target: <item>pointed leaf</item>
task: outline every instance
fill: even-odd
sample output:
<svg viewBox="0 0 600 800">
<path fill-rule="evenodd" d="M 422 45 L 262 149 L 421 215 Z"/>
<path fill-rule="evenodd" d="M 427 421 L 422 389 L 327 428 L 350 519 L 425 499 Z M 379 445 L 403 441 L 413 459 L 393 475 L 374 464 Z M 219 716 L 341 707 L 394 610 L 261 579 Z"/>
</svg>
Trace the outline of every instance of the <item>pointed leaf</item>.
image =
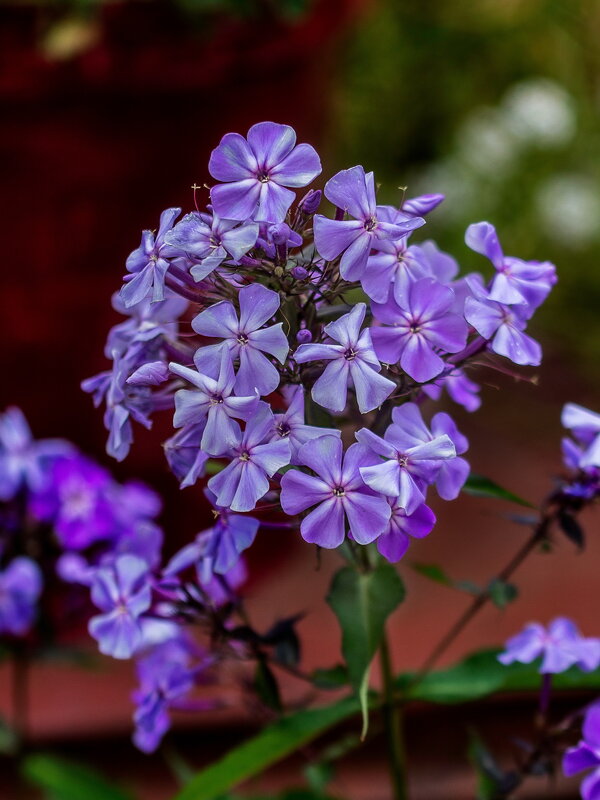
<svg viewBox="0 0 600 800">
<path fill-rule="evenodd" d="M 111 784 L 101 775 L 95 771 L 79 764 L 44 754 L 38 754 L 27 757 L 22 764 L 23 773 L 28 780 L 50 793 L 55 800 L 119 800 L 132 800 L 132 795 Z"/>
<path fill-rule="evenodd" d="M 528 508 L 535 508 L 535 506 L 512 492 L 505 489 L 486 477 L 471 473 L 463 487 L 464 492 L 471 495 L 506 500 Z"/>
</svg>

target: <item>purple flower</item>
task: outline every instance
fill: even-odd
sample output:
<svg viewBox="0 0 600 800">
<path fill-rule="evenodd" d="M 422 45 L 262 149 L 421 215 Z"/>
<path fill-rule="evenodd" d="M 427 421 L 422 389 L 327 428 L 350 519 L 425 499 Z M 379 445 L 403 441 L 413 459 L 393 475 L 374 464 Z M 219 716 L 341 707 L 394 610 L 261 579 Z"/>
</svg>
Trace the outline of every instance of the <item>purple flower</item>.
<svg viewBox="0 0 600 800">
<path fill-rule="evenodd" d="M 0 501 L 9 501 L 24 487 L 31 491 L 40 490 L 48 481 L 51 466 L 55 459 L 73 452 L 73 447 L 67 441 L 50 439 L 37 441 L 33 439 L 29 426 L 22 412 L 17 407 L 11 407 L 0 415 Z"/>
<path fill-rule="evenodd" d="M 455 445 L 447 434 L 435 436 L 426 428 L 417 405 L 409 403 L 393 409 L 392 416 L 393 422 L 387 429 L 383 438 L 364 427 L 356 433 L 357 440 L 382 459 L 360 468 L 360 473 L 364 482 L 373 490 L 390 497 L 397 497 L 399 506 L 411 516 L 425 500 L 425 490 L 427 485 L 434 482 L 444 461 L 456 457 Z"/>
<path fill-rule="evenodd" d="M 295 515 L 311 507 L 316 506 L 301 522 L 300 533 L 306 541 L 330 549 L 338 547 L 344 540 L 347 521 L 351 537 L 360 544 L 367 544 L 372 541 L 384 530 L 391 515 L 390 507 L 385 499 L 370 490 L 364 485 L 359 470 L 365 459 L 365 449 L 358 444 L 351 445 L 343 457 L 343 445 L 339 438 L 332 436 L 324 436 L 308 442 L 299 449 L 298 458 L 301 464 L 310 468 L 316 475 L 309 475 L 298 469 L 288 470 L 282 478 L 280 499 L 282 507 L 286 514 Z"/>
<path fill-rule="evenodd" d="M 89 623 L 89 632 L 98 642 L 100 651 L 117 659 L 129 659 L 141 645 L 143 639 L 140 618 L 150 607 L 152 599 L 148 573 L 148 564 L 143 560 L 132 555 L 120 555 L 112 565 L 99 568 L 95 573 L 91 588 L 91 597 L 94 603 L 103 613 L 92 618 Z"/>
<path fill-rule="evenodd" d="M 315 149 L 307 144 L 296 145 L 296 132 L 289 126 L 266 121 L 254 125 L 248 130 L 247 139 L 236 133 L 226 134 L 211 154 L 209 162 L 209 171 L 213 178 L 224 183 L 211 188 L 211 201 L 218 215 L 227 219 L 265 221 L 276 223 L 283 221 L 295 197 L 295 193 L 286 187 L 299 188 L 308 185 L 321 171 L 321 164 Z"/>
<path fill-rule="evenodd" d="M 206 420 L 200 444 L 201 449 L 212 456 L 220 455 L 235 446 L 240 437 L 240 427 L 232 418 L 248 420 L 255 411 L 260 398 L 257 392 L 245 398 L 232 395 L 236 378 L 229 349 L 222 349 L 220 368 L 216 379 L 195 370 L 173 363 L 169 365 L 171 372 L 183 378 L 196 387 L 196 390 L 180 389 L 175 394 L 175 413 L 173 423 L 175 427 L 201 423 Z"/>
<path fill-rule="evenodd" d="M 356 166 L 349 169 L 340 171 L 326 183 L 324 192 L 326 197 L 336 206 L 349 214 L 354 220 L 332 220 L 321 215 L 315 215 L 313 223 L 315 246 L 319 254 L 326 260 L 333 260 L 343 253 L 340 263 L 341 276 L 350 281 L 359 280 L 365 271 L 369 254 L 373 247 L 379 247 L 383 240 L 396 240 L 426 223 L 422 218 L 398 212 L 394 222 L 386 221 L 386 211 L 381 218 L 376 203 L 374 177 L 372 172 L 366 174 L 362 166 Z"/>
<path fill-rule="evenodd" d="M 135 730 L 133 740 L 136 747 L 145 753 L 152 753 L 157 749 L 164 735 L 170 727 L 169 709 L 188 708 L 186 700 L 198 681 L 199 675 L 206 668 L 204 664 L 194 665 L 192 661 L 193 645 L 180 637 L 170 639 L 154 647 L 137 661 L 137 672 L 140 685 L 132 695 L 137 707 L 134 713 Z"/>
<path fill-rule="evenodd" d="M 555 266 L 549 262 L 527 262 L 520 259 L 504 256 L 494 226 L 486 222 L 469 225 L 465 237 L 466 245 L 476 252 L 486 256 L 492 263 L 497 271 L 491 285 L 489 299 L 506 305 L 527 304 L 532 312 L 544 301 L 557 280 Z"/>
<path fill-rule="evenodd" d="M 234 388 L 237 395 L 247 397 L 255 394 L 256 389 L 262 395 L 268 395 L 278 387 L 280 379 L 278 371 L 263 353 L 271 354 L 283 365 L 289 350 L 289 345 L 280 322 L 265 328 L 261 327 L 279 310 L 280 299 L 277 293 L 259 284 L 252 284 L 241 289 L 239 293 L 240 314 L 239 319 L 232 302 L 222 301 L 211 306 L 195 317 L 192 323 L 193 329 L 202 336 L 225 339 L 220 344 L 201 347 L 196 353 L 194 361 L 199 371 L 212 375 L 219 373 L 222 349 L 228 349 L 233 359 L 240 359 Z"/>
<path fill-rule="evenodd" d="M 600 664 L 600 639 L 583 637 L 573 622 L 566 618 L 557 618 L 549 624 L 547 629 L 539 623 L 530 623 L 518 634 L 507 641 L 505 651 L 497 657 L 500 662 L 507 665 L 517 662 L 529 664 L 542 656 L 542 662 L 539 671 L 544 674 L 560 673 L 575 665 L 582 670 L 588 672 L 597 669 Z"/>
<path fill-rule="evenodd" d="M 387 499 L 391 509 L 391 516 L 387 526 L 377 539 L 377 547 L 380 553 L 390 562 L 397 562 L 405 555 L 410 543 L 410 538 L 423 538 L 430 533 L 436 522 L 436 518 L 432 510 L 427 505 L 422 504 L 415 509 L 412 514 L 407 515 L 405 510 L 401 507 L 399 498 L 391 497 Z"/>
<path fill-rule="evenodd" d="M 215 524 L 210 528 L 200 533 L 193 542 L 185 546 L 169 561 L 164 571 L 164 575 L 174 575 L 194 565 L 197 569 L 200 581 L 205 583 L 215 573 L 222 575 L 228 573 L 237 563 L 242 552 L 252 545 L 260 525 L 259 520 L 251 517 L 233 513 L 217 504 L 214 495 L 208 489 L 205 493 L 214 508 Z"/>
<path fill-rule="evenodd" d="M 369 329 L 360 331 L 366 312 L 366 305 L 358 302 L 352 310 L 324 328 L 324 333 L 339 344 L 301 344 L 294 353 L 294 360 L 299 363 L 321 360 L 330 362 L 315 383 L 311 393 L 315 402 L 332 411 L 343 411 L 346 405 L 348 383 L 353 385 L 360 411 L 364 413 L 380 406 L 396 387 L 395 383 L 379 374 L 381 367 L 373 349 Z"/>
<path fill-rule="evenodd" d="M 107 358 L 112 359 L 115 352 L 120 356 L 124 356 L 130 348 L 134 348 L 139 357 L 149 360 L 155 359 L 164 338 L 175 340 L 178 332 L 177 319 L 182 315 L 189 305 L 187 300 L 167 289 L 164 301 L 152 302 L 149 297 L 145 297 L 134 305 L 127 307 L 118 293 L 112 296 L 112 307 L 119 313 L 130 317 L 113 327 L 109 332 L 104 352 Z"/>
<path fill-rule="evenodd" d="M 223 219 L 216 214 L 205 214 L 193 212 L 183 217 L 165 237 L 166 242 L 182 251 L 195 262 L 189 271 L 195 281 L 200 282 L 230 257 L 236 262 L 255 245 L 260 227 L 255 223 L 244 223 Z"/>
<path fill-rule="evenodd" d="M 478 394 L 482 388 L 473 381 L 467 377 L 461 369 L 457 368 L 450 373 L 438 379 L 432 383 L 427 384 L 422 387 L 423 392 L 429 397 L 434 400 L 439 400 L 443 389 L 445 388 L 452 400 L 458 404 L 463 406 L 467 411 L 472 412 L 476 411 L 481 405 L 481 399 Z"/>
<path fill-rule="evenodd" d="M 438 352 L 454 353 L 464 349 L 467 337 L 467 327 L 464 320 L 453 311 L 455 296 L 451 289 L 439 283 L 434 278 L 422 278 L 410 285 L 405 302 L 400 306 L 392 297 L 384 304 L 372 303 L 373 315 L 386 326 L 371 328 L 374 350 L 383 363 L 394 364 L 399 361 L 402 368 L 410 377 L 419 382 L 429 381 L 443 371 L 445 364 Z"/>
<path fill-rule="evenodd" d="M 446 412 L 438 412 L 431 419 L 431 437 L 435 438 L 446 434 L 455 447 L 457 457 L 446 460 L 441 463 L 435 480 L 435 484 L 439 495 L 446 500 L 453 500 L 457 498 L 470 472 L 469 462 L 459 456 L 467 451 L 469 445 L 466 437 L 461 434 L 452 418 Z"/>
<path fill-rule="evenodd" d="M 579 468 L 600 467 L 600 415 L 574 403 L 566 403 L 563 409 L 561 418 L 562 426 L 572 431 L 583 447 L 583 451 L 578 464 Z"/>
<path fill-rule="evenodd" d="M 275 428 L 272 435 L 272 440 L 286 439 L 290 442 L 292 457 L 291 463 L 297 465 L 298 451 L 301 446 L 312 439 L 325 435 L 341 436 L 341 432 L 335 429 L 305 424 L 305 401 L 304 390 L 302 386 L 283 386 L 282 393 L 288 405 L 286 413 L 274 415 Z"/>
<path fill-rule="evenodd" d="M 250 511 L 255 507 L 257 502 L 269 490 L 269 480 L 277 471 L 290 463 L 291 449 L 288 440 L 270 441 L 274 424 L 273 415 L 269 407 L 265 405 L 257 410 L 253 417 L 247 422 L 246 427 L 237 444 L 232 448 L 231 455 L 232 460 L 224 469 L 209 480 L 208 487 L 215 495 L 217 506 L 239 512 Z"/>
<path fill-rule="evenodd" d="M 487 299 L 478 291 L 478 297 L 466 297 L 464 309 L 465 320 L 485 339 L 489 341 L 489 346 L 492 351 L 509 359 L 519 365 L 539 366 L 542 356 L 540 344 L 524 333 L 528 319 L 524 305 L 509 306 Z"/>
<path fill-rule="evenodd" d="M 257 244 L 263 251 L 267 257 L 273 259 L 278 258 L 281 263 L 285 263 L 289 248 L 294 248 L 301 247 L 303 243 L 303 239 L 298 233 L 291 229 L 287 223 L 282 222 L 275 224 L 262 224 L 260 227 L 261 231 Z"/>
<path fill-rule="evenodd" d="M 41 570 L 35 562 L 27 557 L 21 556 L 13 559 L 0 574 L 0 634 L 7 634 L 15 636 L 21 636 L 29 632 L 37 613 L 37 603 L 43 587 L 43 582 Z"/>
<path fill-rule="evenodd" d="M 200 448 L 200 443 L 204 432 L 205 422 L 197 424 L 189 425 L 184 427 L 168 440 L 163 445 L 167 461 L 172 471 L 180 482 L 181 489 L 194 485 L 199 477 L 203 476 L 206 463 L 209 459 L 209 455 Z"/>
<path fill-rule="evenodd" d="M 109 492 L 114 482 L 108 472 L 87 458 L 78 454 L 69 457 L 58 460 L 52 468 L 51 480 L 42 491 L 35 493 L 31 499 L 31 511 L 38 519 L 52 523 L 62 546 L 68 549 L 79 550 L 85 549 L 95 542 L 110 538 L 114 535 L 117 522 L 115 517 L 117 502 L 112 502 Z"/>
<path fill-rule="evenodd" d="M 563 758 L 563 771 L 565 776 L 569 777 L 585 770 L 593 770 L 582 782 L 580 791 L 582 800 L 600 800 L 600 703 L 595 703 L 586 712 L 582 731 L 583 737 L 577 746 L 567 749 Z"/>
<path fill-rule="evenodd" d="M 162 212 L 160 219 L 160 225 L 156 235 L 150 230 L 143 231 L 140 246 L 129 255 L 126 262 L 126 267 L 129 275 L 125 277 L 126 283 L 121 287 L 120 296 L 126 307 L 130 307 L 142 301 L 151 293 L 153 302 L 161 301 L 165 298 L 164 286 L 166 273 L 169 267 L 169 258 L 175 257 L 179 253 L 167 243 L 165 237 L 168 232 L 181 212 L 181 208 L 169 208 Z"/>
</svg>

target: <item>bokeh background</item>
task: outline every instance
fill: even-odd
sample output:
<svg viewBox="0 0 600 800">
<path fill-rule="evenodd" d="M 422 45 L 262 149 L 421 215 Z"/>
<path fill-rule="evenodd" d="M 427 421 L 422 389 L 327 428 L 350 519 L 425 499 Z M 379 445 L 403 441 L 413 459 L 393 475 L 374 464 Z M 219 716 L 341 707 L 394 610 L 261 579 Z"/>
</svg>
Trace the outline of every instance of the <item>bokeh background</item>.
<svg viewBox="0 0 600 800">
<path fill-rule="evenodd" d="M 109 302 L 143 227 L 155 227 L 163 207 L 192 205 L 191 184 L 208 181 L 207 158 L 222 134 L 267 118 L 291 124 L 323 154 L 323 181 L 336 170 L 359 163 L 375 171 L 382 201 L 398 202 L 402 193 L 444 192 L 448 200 L 432 215 L 423 236 L 434 237 L 469 270 L 483 265 L 463 244 L 467 224 L 487 218 L 496 224 L 506 253 L 556 262 L 560 283 L 534 321 L 531 333 L 544 343 L 545 363 L 521 382 L 495 373 L 482 374 L 484 406 L 476 415 L 455 412 L 471 443 L 472 468 L 538 502 L 559 470 L 560 408 L 569 399 L 600 410 L 600 124 L 600 3 L 595 0 L 251 0 L 44 0 L 0 2 L 0 142 L 3 260 L 0 306 L 0 405 L 20 404 L 38 436 L 66 435 L 106 464 L 101 416 L 78 387 L 81 380 L 105 367 L 102 351 L 107 329 L 117 321 Z M 451 505 L 435 504 L 440 522 L 430 538 L 414 546 L 402 567 L 411 598 L 392 620 L 397 668 L 417 666 L 468 600 L 411 572 L 411 561 L 441 563 L 453 577 L 484 582 L 513 552 L 524 535 L 504 506 L 464 497 Z M 85 751 L 119 771 L 114 747 L 128 763 L 131 782 L 151 780 L 156 798 L 168 798 L 173 786 L 166 770 L 135 755 L 126 743 L 132 675 L 128 665 L 97 676 L 46 666 L 33 676 L 33 732 L 38 739 Z M 490 608 L 446 655 L 449 661 L 476 647 L 498 644 L 526 620 L 573 615 L 587 634 L 600 634 L 596 596 L 600 549 L 597 518 L 589 517 L 587 550 L 580 555 L 569 542 L 557 541 L 554 554 L 534 556 L 518 575 L 521 601 L 504 612 Z M 266 532 L 250 553 L 252 573 L 247 589 L 256 618 L 268 625 L 273 611 L 307 611 L 302 624 L 307 669 L 333 662 L 340 647 L 334 618 L 320 602 L 335 562 L 329 556 L 317 572 L 313 553 L 296 535 Z M 475 719 L 500 746 L 509 721 L 528 715 L 525 703 L 409 717 L 409 752 L 416 766 L 415 798 L 424 798 L 472 796 L 464 753 L 465 729 Z M 167 417 L 149 434 L 142 430 L 127 462 L 113 466 L 119 477 L 139 476 L 163 493 L 169 551 L 207 524 L 198 488 L 180 492 L 165 466 L 160 445 L 170 427 Z M 236 710 L 195 720 L 186 741 L 207 759 L 260 719 L 241 704 Z M 376 752 L 339 788 L 353 798 L 385 798 L 385 777 Z M 575 796 L 572 783 L 552 790 L 535 785 L 529 796 Z M 269 780 L 286 782 L 285 771 Z"/>
</svg>

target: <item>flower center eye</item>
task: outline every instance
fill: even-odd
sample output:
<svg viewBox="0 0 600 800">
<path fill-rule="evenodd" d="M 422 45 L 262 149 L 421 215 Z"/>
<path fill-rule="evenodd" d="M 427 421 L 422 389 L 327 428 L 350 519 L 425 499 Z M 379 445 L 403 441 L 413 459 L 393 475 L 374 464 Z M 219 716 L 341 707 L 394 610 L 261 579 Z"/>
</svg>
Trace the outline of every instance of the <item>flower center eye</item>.
<svg viewBox="0 0 600 800">
<path fill-rule="evenodd" d="M 350 348 L 345 351 L 344 356 L 344 357 L 347 361 L 351 361 L 355 359 L 357 354 L 356 355 L 356 351 L 351 348 Z"/>
<path fill-rule="evenodd" d="M 246 451 L 245 451 L 240 454 L 239 459 L 240 460 L 244 462 L 248 462 L 250 460 L 250 456 L 248 452 Z"/>
<path fill-rule="evenodd" d="M 257 176 L 258 180 L 262 183 L 266 183 L 270 180 L 269 176 L 267 172 L 263 170 L 263 171 L 259 172 Z"/>
<path fill-rule="evenodd" d="M 404 468 L 408 466 L 408 456 L 400 454 L 397 457 L 399 465 Z"/>
<path fill-rule="evenodd" d="M 216 237 L 213 233 L 210 238 L 210 244 L 212 247 L 216 247 L 220 246 L 221 242 L 220 238 L 217 235 Z"/>
<path fill-rule="evenodd" d="M 333 489 L 333 495 L 336 497 L 342 497 L 345 495 L 345 491 L 343 487 L 339 486 Z"/>
<path fill-rule="evenodd" d="M 365 230 L 368 231 L 373 231 L 377 225 L 377 221 L 375 217 L 370 217 L 369 219 L 365 221 L 364 226 Z"/>
<path fill-rule="evenodd" d="M 247 345 L 249 340 L 247 335 L 240 333 L 237 337 L 237 342 L 241 345 Z"/>
<path fill-rule="evenodd" d="M 415 334 L 419 333 L 421 329 L 420 325 L 417 323 L 412 323 L 409 328 L 410 333 Z"/>
<path fill-rule="evenodd" d="M 285 423 L 279 423 L 277 426 L 277 430 L 279 434 L 281 437 L 285 437 L 289 436 L 290 432 L 289 424 Z"/>
<path fill-rule="evenodd" d="M 215 405 L 222 404 L 224 401 L 223 397 L 219 395 L 215 395 L 210 398 L 210 403 L 211 405 Z"/>
</svg>

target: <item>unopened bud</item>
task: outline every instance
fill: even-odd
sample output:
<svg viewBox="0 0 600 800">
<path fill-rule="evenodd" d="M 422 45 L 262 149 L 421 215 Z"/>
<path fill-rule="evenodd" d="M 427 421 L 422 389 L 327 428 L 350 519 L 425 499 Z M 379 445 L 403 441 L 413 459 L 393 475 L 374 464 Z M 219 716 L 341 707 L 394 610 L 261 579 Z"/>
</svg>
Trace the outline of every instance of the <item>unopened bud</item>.
<svg viewBox="0 0 600 800">
<path fill-rule="evenodd" d="M 296 335 L 296 338 L 299 344 L 303 344 L 308 343 L 312 341 L 312 335 L 310 331 L 306 329 L 300 329 Z"/>
<path fill-rule="evenodd" d="M 422 216 L 434 210 L 444 199 L 444 194 L 426 194 L 405 201 L 402 206 L 401 210 L 408 214 L 416 216 Z"/>
<path fill-rule="evenodd" d="M 300 202 L 299 209 L 305 215 L 309 216 L 315 213 L 320 205 L 322 194 L 321 190 L 309 190 L 309 191 Z"/>
<path fill-rule="evenodd" d="M 294 266 L 291 271 L 292 276 L 297 280 L 306 280 L 309 274 L 305 268 L 301 266 Z"/>
</svg>

